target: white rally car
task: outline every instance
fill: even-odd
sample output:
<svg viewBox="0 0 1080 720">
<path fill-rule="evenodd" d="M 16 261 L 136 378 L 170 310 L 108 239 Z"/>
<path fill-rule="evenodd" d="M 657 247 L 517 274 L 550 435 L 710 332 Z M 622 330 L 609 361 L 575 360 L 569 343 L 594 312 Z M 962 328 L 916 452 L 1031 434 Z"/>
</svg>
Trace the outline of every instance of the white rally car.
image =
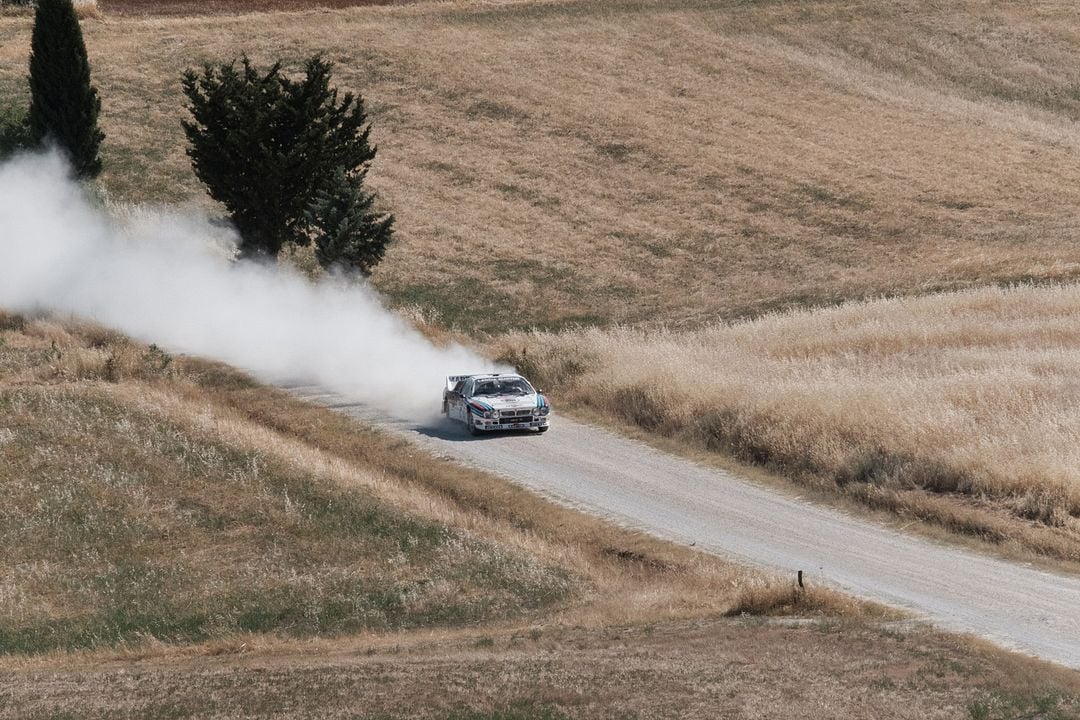
<svg viewBox="0 0 1080 720">
<path fill-rule="evenodd" d="M 470 434 L 474 435 L 488 431 L 535 429 L 539 433 L 547 432 L 549 425 L 550 405 L 544 395 L 534 389 L 526 379 L 515 373 L 460 375 L 447 377 L 443 395 L 443 412 L 450 419 L 464 422 Z"/>
</svg>

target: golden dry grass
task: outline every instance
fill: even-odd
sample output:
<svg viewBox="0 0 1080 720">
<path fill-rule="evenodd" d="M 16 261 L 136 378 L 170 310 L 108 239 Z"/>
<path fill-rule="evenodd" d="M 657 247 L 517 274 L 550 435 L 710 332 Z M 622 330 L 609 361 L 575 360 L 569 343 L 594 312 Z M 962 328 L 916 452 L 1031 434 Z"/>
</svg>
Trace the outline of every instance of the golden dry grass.
<svg viewBox="0 0 1080 720">
<path fill-rule="evenodd" d="M 916 298 L 850 303 L 837 308 L 794 312 L 691 331 L 587 330 L 554 334 L 511 334 L 501 340 L 505 353 L 570 406 L 593 408 L 649 431 L 679 437 L 703 448 L 765 464 L 791 477 L 866 503 L 1004 544 L 1012 543 L 1051 557 L 1080 561 L 1080 414 L 1076 402 L 1080 372 L 1080 286 L 985 289 Z"/>
<path fill-rule="evenodd" d="M 885 292 L 905 293 L 1022 278 L 1073 278 L 1080 262 L 1075 224 L 1064 210 L 1080 203 L 1074 120 L 1080 113 L 1080 24 L 1068 3 L 963 1 L 745 3 L 698 0 L 599 0 L 555 3 L 448 3 L 206 18 L 106 18 L 85 24 L 87 43 L 103 99 L 106 186 L 115 198 L 180 202 L 203 198 L 184 153 L 179 73 L 187 67 L 248 52 L 261 64 L 280 57 L 293 64 L 318 49 L 336 62 L 338 83 L 367 95 L 380 152 L 370 182 L 399 217 L 399 241 L 376 273 L 374 282 L 400 304 L 418 304 L 447 324 L 477 331 L 574 323 L 696 323 L 800 303 L 816 304 Z M 29 19 L 0 20 L 0 96 L 23 92 Z"/>
<path fill-rule="evenodd" d="M 404 637 L 309 643 L 263 650 L 242 649 L 239 654 L 172 659 L 70 658 L 0 673 L 8 704 L 0 707 L 0 718 L 77 716 L 81 718 L 307 718 L 350 719 L 427 718 L 446 720 L 565 720 L 575 718 L 870 718 L 877 720 L 1075 718 L 1080 708 L 1076 673 L 993 652 L 948 638 L 901 627 L 869 628 L 856 625 L 708 620 L 601 629 L 548 627 L 468 636 Z"/>
<path fill-rule="evenodd" d="M 5 497 L 0 534 L 6 550 L 0 572 L 0 717 L 289 717 L 563 718 L 631 713 L 711 717 L 723 709 L 756 718 L 776 707 L 827 708 L 836 715 L 871 706 L 879 717 L 927 717 L 969 707 L 1076 709 L 1074 674 L 909 623 L 823 588 L 797 592 L 789 579 L 778 579 L 609 525 L 547 501 L 501 480 L 428 456 L 403 440 L 254 382 L 225 366 L 192 358 L 175 358 L 99 326 L 0 313 L 0 485 Z"/>
<path fill-rule="evenodd" d="M 500 480 L 432 458 L 410 445 L 277 390 L 261 387 L 228 368 L 188 358 L 175 359 L 103 328 L 0 314 L 0 482 L 7 497 L 3 530 L 7 569 L 0 586 L 0 648 L 9 653 L 151 641 L 180 643 L 212 640 L 252 630 L 304 635 L 529 619 L 596 625 L 718 614 L 739 610 L 861 616 L 865 606 L 820 587 L 793 597 L 790 582 L 625 531 L 551 504 Z"/>
<path fill-rule="evenodd" d="M 370 181 L 399 219 L 399 242 L 374 276 L 377 285 L 428 323 L 492 332 L 512 327 L 584 324 L 692 325 L 788 305 L 1026 278 L 1059 279 L 1077 275 L 1076 229 L 1061 210 L 1077 202 L 1078 24 L 1068 4 L 925 0 L 781 3 L 610 0 L 606 2 L 466 3 L 209 18 L 95 18 L 83 26 L 104 108 L 107 192 L 116 200 L 206 203 L 184 157 L 178 75 L 186 67 L 247 52 L 262 63 L 326 51 L 342 85 L 367 95 L 381 153 Z M 187 650 L 190 664 L 149 638 L 133 652 L 144 660 L 97 654 L 0 661 L 8 716 L 42 715 L 204 717 L 289 712 L 327 717 L 384 712 L 441 718 L 462 705 L 490 710 L 520 700 L 598 718 L 620 711 L 687 717 L 804 715 L 846 717 L 1008 716 L 1076 712 L 1074 677 L 938 636 L 897 634 L 876 624 L 816 622 L 804 628 L 709 619 L 702 631 L 678 618 L 711 617 L 739 608 L 767 614 L 789 602 L 790 586 L 553 507 L 497 480 L 412 453 L 398 442 L 277 393 L 248 386 L 227 369 L 188 360 L 171 376 L 143 349 L 113 338 L 96 347 L 84 330 L 0 316 L 0 392 L 67 393 L 98 408 L 103 401 L 189 437 L 244 449 L 346 493 L 367 493 L 408 516 L 483 537 L 495 547 L 564 571 L 577 581 L 574 598 L 524 617 L 514 614 L 404 659 L 393 648 L 427 642 L 414 633 L 302 644 L 234 633 Z M 836 372 L 814 389 L 849 388 L 848 401 L 919 393 L 919 383 L 892 383 L 895 356 L 851 336 L 819 357 L 773 357 L 749 325 L 651 337 L 634 331 L 539 336 L 530 368 L 561 383 L 558 395 L 622 413 L 616 394 L 583 392 L 586 373 L 610 369 L 605 381 L 639 403 L 633 421 L 651 416 L 650 395 L 634 382 L 678 366 L 675 357 L 688 352 L 748 428 L 771 442 L 738 446 L 742 427 L 720 411 L 720 446 L 766 459 L 825 486 L 835 478 L 811 464 L 875 445 L 877 416 L 798 388 L 833 362 Z M 999 477 L 956 480 L 957 504 L 908 481 L 938 471 L 918 456 L 869 454 L 872 463 L 844 487 L 904 511 L 971 524 L 980 533 L 1068 556 L 1076 548 L 1066 483 L 1055 482 L 1047 502 Z M 0 100 L 21 97 L 30 34 L 27 16 L 0 16 Z M 712 358 L 735 336 L 745 340 L 742 396 L 722 390 Z M 984 402 L 1023 414 L 1007 391 L 960 397 L 953 419 Z M 613 623 L 664 622 L 666 644 L 653 646 L 639 626 L 623 641 Z M 792 374 L 772 405 L 758 365 Z M 924 357 L 912 365 L 945 387 L 957 379 Z M 918 428 L 885 415 L 897 442 L 922 437 Z M 676 395 L 698 408 L 693 376 L 678 376 Z M 864 355 L 865 371 L 840 378 L 847 352 Z M 821 592 L 825 612 L 858 613 L 861 609 Z M 762 337 L 799 325 L 796 317 L 765 320 Z M 50 612 L 45 589 L 17 612 Z M 131 677 L 109 668 L 88 674 L 74 666 L 105 660 Z M 1049 377 L 1069 364 L 1051 352 Z M 509 336 L 500 346 L 516 352 L 524 336 Z M 207 569 L 228 557 L 202 552 Z M 47 589 L 71 568 L 56 567 Z M 688 437 L 714 437 L 690 424 Z M 376 699 L 358 710 L 355 694 Z M 933 409 L 916 417 L 941 424 Z M 1011 350 L 1001 337 L 990 354 Z"/>
<path fill-rule="evenodd" d="M 100 5 L 101 11 L 112 16 L 200 16 L 226 14 L 238 14 L 258 12 L 307 10 L 314 8 L 337 8 L 357 6 L 403 4 L 400 0 L 101 0 Z"/>
</svg>

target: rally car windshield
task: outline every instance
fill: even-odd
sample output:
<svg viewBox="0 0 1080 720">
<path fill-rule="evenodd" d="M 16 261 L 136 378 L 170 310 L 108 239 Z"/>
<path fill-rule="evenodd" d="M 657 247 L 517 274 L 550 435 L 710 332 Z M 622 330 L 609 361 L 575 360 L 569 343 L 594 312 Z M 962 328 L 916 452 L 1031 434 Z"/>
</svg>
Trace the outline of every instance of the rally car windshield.
<svg viewBox="0 0 1080 720">
<path fill-rule="evenodd" d="M 526 395 L 534 393 L 531 387 L 523 378 L 516 378 L 508 379 L 490 380 L 485 380 L 477 383 L 473 396 L 521 395 Z"/>
</svg>

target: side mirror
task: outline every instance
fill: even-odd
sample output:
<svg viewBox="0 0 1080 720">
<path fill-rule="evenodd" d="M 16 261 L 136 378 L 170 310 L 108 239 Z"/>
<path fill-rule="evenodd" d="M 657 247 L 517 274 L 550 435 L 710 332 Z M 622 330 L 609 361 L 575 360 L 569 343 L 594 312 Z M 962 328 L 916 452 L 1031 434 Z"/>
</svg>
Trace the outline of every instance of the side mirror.
<svg viewBox="0 0 1080 720">
<path fill-rule="evenodd" d="M 536 393 L 541 395 L 545 393 L 544 392 L 542 389 L 537 388 L 536 391 Z"/>
</svg>

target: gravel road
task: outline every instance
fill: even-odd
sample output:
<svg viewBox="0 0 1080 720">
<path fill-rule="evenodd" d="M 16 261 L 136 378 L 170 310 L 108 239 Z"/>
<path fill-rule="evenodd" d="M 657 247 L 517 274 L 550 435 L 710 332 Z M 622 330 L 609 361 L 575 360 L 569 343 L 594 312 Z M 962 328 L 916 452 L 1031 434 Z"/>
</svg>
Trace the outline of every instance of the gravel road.
<svg viewBox="0 0 1080 720">
<path fill-rule="evenodd" d="M 942 629 L 971 633 L 1069 667 L 1080 668 L 1080 578 L 1051 573 L 914 537 L 770 490 L 726 472 L 705 467 L 592 426 L 556 416 L 548 433 L 469 438 L 460 424 L 437 423 L 428 428 L 377 417 L 367 409 L 311 387 L 297 387 L 295 393 L 407 436 L 432 452 L 500 475 L 557 501 L 649 533 L 792 576 L 803 569 L 810 582 L 823 582 L 862 597 L 912 610 Z"/>
</svg>

